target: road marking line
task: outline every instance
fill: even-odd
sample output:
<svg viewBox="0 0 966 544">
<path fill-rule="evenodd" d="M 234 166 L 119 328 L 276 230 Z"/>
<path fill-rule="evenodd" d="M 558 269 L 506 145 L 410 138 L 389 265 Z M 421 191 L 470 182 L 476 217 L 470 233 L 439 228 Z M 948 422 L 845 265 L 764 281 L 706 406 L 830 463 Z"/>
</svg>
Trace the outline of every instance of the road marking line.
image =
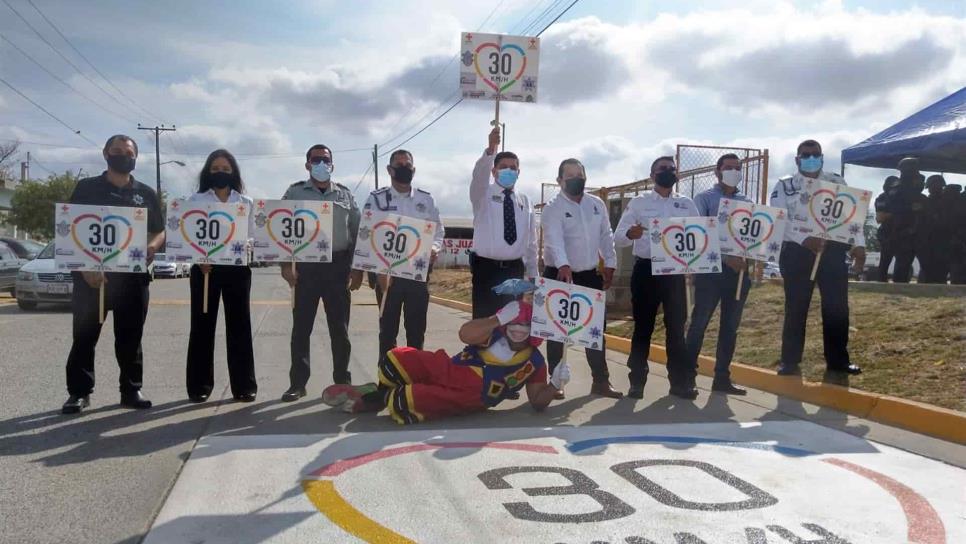
<svg viewBox="0 0 966 544">
<path fill-rule="evenodd" d="M 415 542 L 373 521 L 351 505 L 337 492 L 333 480 L 306 480 L 301 483 L 305 493 L 314 505 L 334 523 L 347 532 L 367 542 L 415 544 Z"/>
</svg>

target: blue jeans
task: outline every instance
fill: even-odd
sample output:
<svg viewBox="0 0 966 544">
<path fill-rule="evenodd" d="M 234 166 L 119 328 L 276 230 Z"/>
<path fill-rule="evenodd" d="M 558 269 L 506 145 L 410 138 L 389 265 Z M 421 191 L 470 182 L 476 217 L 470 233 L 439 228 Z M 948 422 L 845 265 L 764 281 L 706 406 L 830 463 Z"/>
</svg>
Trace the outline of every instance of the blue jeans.
<svg viewBox="0 0 966 544">
<path fill-rule="evenodd" d="M 714 312 L 720 301 L 721 308 L 715 367 L 715 379 L 730 379 L 730 365 L 734 354 L 738 329 L 751 281 L 747 272 L 743 279 L 740 300 L 735 300 L 739 274 L 725 265 L 723 272 L 715 274 L 699 274 L 694 276 L 695 294 L 695 302 L 686 338 L 686 347 L 690 365 L 695 368 L 704 339 L 705 332 Z"/>
</svg>

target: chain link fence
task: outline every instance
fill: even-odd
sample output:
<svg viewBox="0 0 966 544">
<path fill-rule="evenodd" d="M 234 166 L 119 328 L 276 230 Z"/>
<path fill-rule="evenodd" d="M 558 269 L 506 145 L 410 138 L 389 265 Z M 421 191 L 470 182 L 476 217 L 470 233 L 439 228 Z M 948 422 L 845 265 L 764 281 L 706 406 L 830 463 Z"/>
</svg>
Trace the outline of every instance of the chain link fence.
<svg viewBox="0 0 966 544">
<path fill-rule="evenodd" d="M 740 190 L 756 203 L 766 204 L 767 190 L 768 158 L 767 150 L 758 149 L 692 145 L 677 145 L 676 162 L 679 174 L 677 192 L 693 199 L 695 195 L 713 187 L 718 183 L 715 174 L 716 163 L 721 156 L 729 153 L 737 155 L 741 162 L 743 178 Z"/>
</svg>

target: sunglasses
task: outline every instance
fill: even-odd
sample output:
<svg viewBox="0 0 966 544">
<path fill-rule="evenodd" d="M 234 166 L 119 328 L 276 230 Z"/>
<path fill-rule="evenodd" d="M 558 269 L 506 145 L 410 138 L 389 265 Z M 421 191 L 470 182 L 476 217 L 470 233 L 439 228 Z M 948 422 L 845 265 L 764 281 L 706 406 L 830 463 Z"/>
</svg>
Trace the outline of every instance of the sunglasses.
<svg viewBox="0 0 966 544">
<path fill-rule="evenodd" d="M 822 158 L 824 154 L 820 153 L 804 153 L 799 155 L 799 158 L 805 159 L 812 158 Z"/>
<path fill-rule="evenodd" d="M 657 172 L 676 172 L 676 166 L 662 165 L 658 167 L 657 168 Z"/>
<path fill-rule="evenodd" d="M 314 165 L 316 165 L 320 163 L 331 164 L 332 160 L 328 157 L 317 156 L 315 157 L 310 158 L 309 162 Z"/>
</svg>

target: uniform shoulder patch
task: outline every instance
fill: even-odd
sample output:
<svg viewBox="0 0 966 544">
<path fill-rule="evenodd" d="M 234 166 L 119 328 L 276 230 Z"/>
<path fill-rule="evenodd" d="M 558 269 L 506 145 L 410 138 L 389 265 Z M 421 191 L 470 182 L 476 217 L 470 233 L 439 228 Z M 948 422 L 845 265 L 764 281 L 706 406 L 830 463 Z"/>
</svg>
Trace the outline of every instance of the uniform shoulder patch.
<svg viewBox="0 0 966 544">
<path fill-rule="evenodd" d="M 334 182 L 335 186 L 337 187 L 348 191 L 349 190 L 348 187 L 340 183 L 336 182 Z"/>
<path fill-rule="evenodd" d="M 420 193 L 427 194 L 425 195 L 430 195 L 430 193 L 428 191 L 418 188 L 415 190 Z"/>
<path fill-rule="evenodd" d="M 389 187 L 381 187 L 370 192 L 372 195 L 385 193 L 389 191 Z"/>
</svg>

